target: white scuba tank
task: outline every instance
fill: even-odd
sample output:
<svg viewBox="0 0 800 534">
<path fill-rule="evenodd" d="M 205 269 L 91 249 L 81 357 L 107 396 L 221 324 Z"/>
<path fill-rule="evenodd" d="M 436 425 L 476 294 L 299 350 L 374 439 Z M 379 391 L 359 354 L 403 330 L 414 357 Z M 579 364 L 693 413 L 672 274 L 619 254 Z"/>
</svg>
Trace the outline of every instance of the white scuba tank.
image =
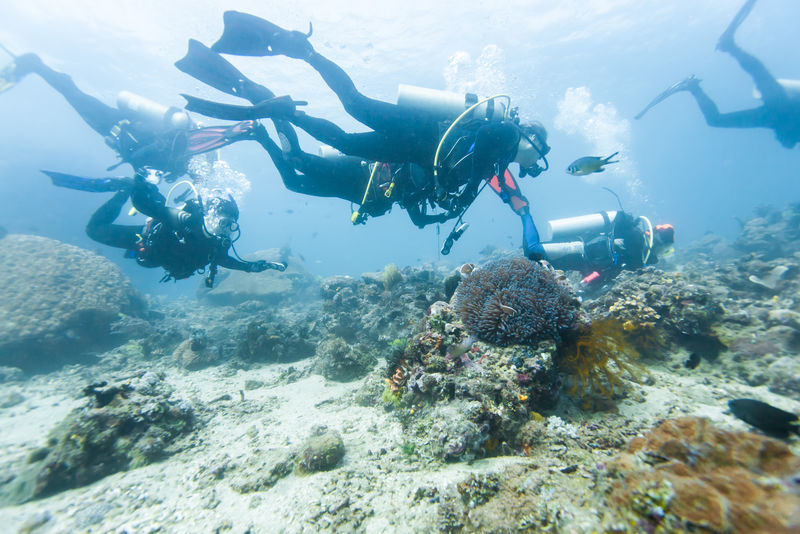
<svg viewBox="0 0 800 534">
<path fill-rule="evenodd" d="M 795 100 L 800 100 L 800 80 L 788 79 L 777 79 L 777 82 L 783 87 L 787 94 L 790 99 Z M 755 87 L 752 92 L 753 98 L 760 99 L 762 98 L 760 91 Z"/>
<path fill-rule="evenodd" d="M 155 125 L 176 128 L 189 128 L 191 125 L 190 117 L 186 111 L 175 108 L 168 107 L 136 94 L 126 91 L 122 91 L 118 94 L 117 103 L 119 109 L 128 111 L 136 115 L 140 120 L 152 122 Z"/>
<path fill-rule="evenodd" d="M 426 88 L 404 84 L 398 86 L 397 106 L 422 110 L 431 113 L 441 120 L 454 120 L 468 108 L 481 100 L 477 95 L 470 93 L 462 94 L 446 91 Z M 499 99 L 493 99 L 478 106 L 473 112 L 473 117 L 499 121 L 503 119 L 506 113 L 505 102 Z"/>
<path fill-rule="evenodd" d="M 611 226 L 616 216 L 617 211 L 610 211 L 548 221 L 543 237 L 543 241 L 562 241 L 584 236 L 586 234 L 597 234 L 611 231 Z"/>
</svg>

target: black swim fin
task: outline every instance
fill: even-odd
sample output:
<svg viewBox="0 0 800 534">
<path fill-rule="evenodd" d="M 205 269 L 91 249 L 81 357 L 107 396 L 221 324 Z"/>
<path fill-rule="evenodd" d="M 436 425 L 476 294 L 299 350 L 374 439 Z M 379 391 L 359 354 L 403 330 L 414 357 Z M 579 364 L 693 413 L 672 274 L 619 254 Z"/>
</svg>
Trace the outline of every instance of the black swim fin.
<svg viewBox="0 0 800 534">
<path fill-rule="evenodd" d="M 305 59 L 315 51 L 308 41 L 313 29 L 310 23 L 308 33 L 286 30 L 264 19 L 248 14 L 235 11 L 226 11 L 224 15 L 224 33 L 212 47 L 215 52 L 237 55 L 254 56 L 283 55 L 299 59 Z"/>
<path fill-rule="evenodd" d="M 42 170 L 43 173 L 50 177 L 54 185 L 71 189 L 89 192 L 114 192 L 128 189 L 132 187 L 134 183 L 133 179 L 122 177 L 90 178 L 83 177 L 52 171 Z"/>
<path fill-rule="evenodd" d="M 228 120 L 242 120 L 266 118 L 291 118 L 294 114 L 297 105 L 304 105 L 308 102 L 300 101 L 294 101 L 288 96 L 276 97 L 259 103 L 253 106 L 242 106 L 219 103 L 184 94 L 180 95 L 187 99 L 186 110 L 214 118 Z"/>
<path fill-rule="evenodd" d="M 198 41 L 190 38 L 187 54 L 175 63 L 176 67 L 183 72 L 204 83 L 227 94 L 244 98 L 255 104 L 275 97 L 274 93 L 249 79 L 234 66 L 219 54 Z"/>
</svg>

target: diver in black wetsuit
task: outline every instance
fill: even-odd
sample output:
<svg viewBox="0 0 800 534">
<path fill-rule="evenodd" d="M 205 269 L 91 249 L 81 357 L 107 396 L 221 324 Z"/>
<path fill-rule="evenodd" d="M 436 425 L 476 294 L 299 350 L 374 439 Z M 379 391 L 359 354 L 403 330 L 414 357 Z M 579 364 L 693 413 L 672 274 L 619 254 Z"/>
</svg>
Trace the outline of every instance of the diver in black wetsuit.
<svg viewBox="0 0 800 534">
<path fill-rule="evenodd" d="M 304 34 L 284 30 L 260 18 L 238 12 L 226 12 L 225 17 L 225 33 L 213 49 L 222 52 L 250 55 L 268 55 L 281 54 L 303 59 L 316 69 L 338 96 L 349 114 L 374 130 L 366 133 L 347 133 L 333 123 L 295 110 L 293 105 L 276 106 L 274 100 L 259 103 L 247 92 L 253 83 L 238 72 L 232 76 L 234 83 L 220 83 L 219 72 L 204 64 L 205 58 L 193 58 L 192 43 L 186 58 L 175 63 L 181 70 L 223 91 L 248 99 L 256 105 L 249 107 L 223 105 L 187 96 L 187 109 L 218 118 L 232 119 L 269 117 L 291 122 L 316 138 L 346 154 L 373 161 L 416 165 L 430 175 L 432 188 L 428 204 L 445 209 L 447 213 L 435 216 L 434 222 L 460 216 L 476 197 L 480 183 L 499 176 L 491 186 L 523 219 L 524 247 L 532 258 L 540 255 L 539 238 L 529 212 L 528 202 L 521 194 L 514 178 L 505 168 L 513 161 L 520 163 L 521 175 L 536 176 L 546 169 L 536 163 L 549 152 L 544 128 L 539 123 L 521 127 L 512 120 L 489 121 L 476 119 L 457 126 L 448 144 L 443 144 L 441 152 L 446 155 L 439 168 L 434 169 L 435 156 L 441 140 L 439 119 L 427 111 L 411 109 L 369 98 L 358 92 L 349 76 L 335 64 L 314 51 Z"/>
<path fill-rule="evenodd" d="M 655 98 L 636 118 L 640 118 L 651 108 L 676 92 L 687 91 L 693 95 L 708 125 L 713 127 L 730 128 L 765 128 L 773 130 L 779 142 L 786 148 L 793 148 L 800 140 L 800 88 L 788 86 L 775 78 L 757 58 L 738 47 L 734 40 L 734 34 L 755 5 L 756 0 L 747 0 L 718 41 L 717 50 L 729 53 L 752 78 L 764 104 L 756 108 L 726 113 L 720 113 L 716 104 L 700 87 L 700 80 L 692 76 L 672 86 Z"/>
<path fill-rule="evenodd" d="M 62 95 L 88 125 L 103 137 L 108 145 L 117 152 L 121 160 L 117 165 L 110 166 L 109 170 L 123 163 L 129 163 L 136 172 L 148 169 L 160 171 L 165 179 L 171 181 L 185 173 L 188 161 L 192 156 L 220 148 L 249 134 L 254 122 L 248 121 L 231 126 L 198 128 L 186 112 L 180 109 L 164 107 L 130 93 L 124 93 L 128 107 L 114 108 L 81 91 L 67 74 L 57 72 L 42 62 L 38 55 L 29 53 L 14 57 L 13 62 L 0 71 L 0 93 L 9 89 L 28 74 L 35 73 Z"/>
<path fill-rule="evenodd" d="M 188 201 L 183 209 L 169 208 L 155 186 L 146 182 L 140 175 L 122 184 L 120 179 L 119 191 L 93 214 L 85 230 L 91 239 L 106 245 L 126 249 L 126 257 L 135 258 L 138 264 L 148 268 L 161 267 L 167 272 L 161 281 L 186 279 L 196 272 L 203 272 L 208 266 L 207 287 L 212 287 L 218 266 L 246 272 L 259 272 L 269 269 L 285 270 L 286 264 L 261 260 L 253 262 L 245 261 L 228 256 L 228 251 L 232 245 L 231 235 L 238 232 L 238 208 L 232 198 L 219 196 Z M 129 197 L 136 209 L 150 218 L 145 226 L 113 224 Z"/>
</svg>

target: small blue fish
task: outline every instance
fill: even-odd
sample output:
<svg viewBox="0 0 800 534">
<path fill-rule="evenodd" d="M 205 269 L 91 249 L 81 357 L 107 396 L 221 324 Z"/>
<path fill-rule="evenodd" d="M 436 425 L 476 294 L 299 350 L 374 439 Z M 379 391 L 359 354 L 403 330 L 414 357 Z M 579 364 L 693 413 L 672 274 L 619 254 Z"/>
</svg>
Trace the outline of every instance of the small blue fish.
<svg viewBox="0 0 800 534">
<path fill-rule="evenodd" d="M 604 171 L 604 165 L 618 162 L 619 160 L 613 160 L 611 159 L 620 152 L 616 152 L 605 158 L 590 156 L 579 158 L 570 164 L 567 169 L 567 173 L 574 176 L 581 176 Z"/>
</svg>

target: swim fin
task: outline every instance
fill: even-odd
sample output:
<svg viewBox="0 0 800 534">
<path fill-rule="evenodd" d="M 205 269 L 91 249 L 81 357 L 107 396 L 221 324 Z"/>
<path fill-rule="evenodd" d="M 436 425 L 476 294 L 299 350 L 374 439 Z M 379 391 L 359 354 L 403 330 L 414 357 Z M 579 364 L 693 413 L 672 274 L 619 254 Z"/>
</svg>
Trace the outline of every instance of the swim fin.
<svg viewBox="0 0 800 534">
<path fill-rule="evenodd" d="M 274 93 L 249 79 L 233 65 L 217 53 L 198 41 L 190 38 L 187 54 L 175 63 L 176 67 L 183 72 L 204 83 L 227 94 L 244 98 L 255 104 L 275 97 Z"/>
<path fill-rule="evenodd" d="M 181 94 L 187 101 L 186 110 L 214 118 L 228 120 L 241 120 L 267 118 L 290 118 L 294 115 L 297 105 L 307 105 L 306 101 L 294 101 L 288 96 L 277 97 L 263 101 L 253 106 L 242 106 L 218 103 L 189 95 Z"/>
<path fill-rule="evenodd" d="M 305 59 L 315 51 L 308 40 L 312 33 L 313 29 L 310 23 L 308 33 L 286 30 L 264 19 L 248 14 L 235 11 L 226 11 L 224 15 L 224 29 L 223 34 L 217 42 L 212 46 L 212 50 L 221 53 L 249 56 L 283 55 L 299 59 Z"/>
<path fill-rule="evenodd" d="M 185 156 L 192 156 L 212 151 L 223 147 L 240 140 L 248 138 L 257 127 L 257 123 L 251 119 L 228 126 L 219 126 L 199 128 L 189 131 L 187 135 L 187 144 L 185 152 Z"/>
<path fill-rule="evenodd" d="M 737 29 L 750 13 L 756 2 L 756 0 L 747 0 L 734 17 L 729 25 L 720 37 L 716 46 L 716 49 L 723 52 L 728 51 L 734 46 L 734 35 Z"/>
<path fill-rule="evenodd" d="M 643 116 L 652 108 L 677 92 L 689 90 L 692 85 L 698 85 L 701 81 L 693 75 L 689 76 L 689 77 L 674 84 L 658 95 L 641 111 L 635 116 L 635 119 L 639 119 Z"/>
<path fill-rule="evenodd" d="M 131 188 L 134 184 L 133 179 L 122 177 L 88 178 L 52 171 L 42 170 L 42 172 L 51 178 L 53 184 L 60 187 L 89 192 L 113 192 L 125 190 Z"/>
</svg>

